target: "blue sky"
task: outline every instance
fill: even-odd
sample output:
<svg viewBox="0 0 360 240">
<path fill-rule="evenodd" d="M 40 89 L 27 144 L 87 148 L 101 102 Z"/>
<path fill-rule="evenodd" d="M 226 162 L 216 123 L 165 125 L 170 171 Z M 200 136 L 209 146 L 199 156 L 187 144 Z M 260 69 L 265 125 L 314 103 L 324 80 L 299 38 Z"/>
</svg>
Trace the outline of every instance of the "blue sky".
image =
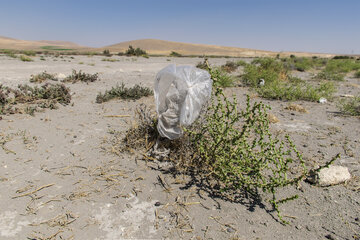
<svg viewBox="0 0 360 240">
<path fill-rule="evenodd" d="M 0 35 L 15 38 L 29 40 L 65 40 L 92 47 L 104 46 L 124 41 L 147 38 L 193 43 L 211 44 L 278 51 L 298 51 L 360 54 L 360 0 L 216 0 L 101 0 L 0 0 Z"/>
</svg>

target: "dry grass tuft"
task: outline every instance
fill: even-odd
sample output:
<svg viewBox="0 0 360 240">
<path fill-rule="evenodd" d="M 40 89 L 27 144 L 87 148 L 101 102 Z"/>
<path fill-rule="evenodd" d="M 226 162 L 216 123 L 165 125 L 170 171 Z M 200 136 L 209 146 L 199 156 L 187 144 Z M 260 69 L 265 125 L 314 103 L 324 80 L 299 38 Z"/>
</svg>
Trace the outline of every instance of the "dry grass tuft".
<svg viewBox="0 0 360 240">
<path fill-rule="evenodd" d="M 296 104 L 292 103 L 285 107 L 286 110 L 294 111 L 302 113 L 308 113 L 308 112 L 303 106 Z"/>
</svg>

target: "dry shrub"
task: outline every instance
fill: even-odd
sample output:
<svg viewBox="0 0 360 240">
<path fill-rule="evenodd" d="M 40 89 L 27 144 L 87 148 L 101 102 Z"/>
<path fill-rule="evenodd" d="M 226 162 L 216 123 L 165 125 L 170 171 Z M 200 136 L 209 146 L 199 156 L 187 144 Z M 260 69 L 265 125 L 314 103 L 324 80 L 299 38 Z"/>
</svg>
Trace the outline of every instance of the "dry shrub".
<svg viewBox="0 0 360 240">
<path fill-rule="evenodd" d="M 40 108 L 44 108 L 57 109 L 57 103 L 64 105 L 70 104 L 71 100 L 70 89 L 63 84 L 51 84 L 47 83 L 39 87 L 32 87 L 28 85 L 19 85 L 17 89 L 13 89 L 8 87 L 0 86 L 0 114 L 28 113 L 31 115 Z"/>
<path fill-rule="evenodd" d="M 33 75 L 32 74 L 29 81 L 33 83 L 41 83 L 47 80 L 49 80 L 58 81 L 58 80 L 55 75 L 56 74 L 50 74 L 45 71 L 39 74 Z"/>
<path fill-rule="evenodd" d="M 285 107 L 286 110 L 294 111 L 302 113 L 308 113 L 308 112 L 303 106 L 296 104 L 292 103 Z"/>
</svg>

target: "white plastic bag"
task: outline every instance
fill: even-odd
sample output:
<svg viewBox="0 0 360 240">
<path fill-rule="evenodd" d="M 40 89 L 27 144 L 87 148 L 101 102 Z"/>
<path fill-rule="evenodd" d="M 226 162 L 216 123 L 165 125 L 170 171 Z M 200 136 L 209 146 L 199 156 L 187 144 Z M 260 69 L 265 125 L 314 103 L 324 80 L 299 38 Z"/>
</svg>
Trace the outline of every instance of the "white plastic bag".
<svg viewBox="0 0 360 240">
<path fill-rule="evenodd" d="M 177 66 L 173 64 L 166 67 L 159 72 L 156 77 L 154 91 L 156 108 L 158 115 L 158 123 L 157 128 L 160 136 L 173 140 L 182 136 L 182 126 L 189 126 L 195 121 L 198 116 L 203 105 L 210 99 L 212 87 L 212 80 L 208 72 L 191 66 Z"/>
</svg>

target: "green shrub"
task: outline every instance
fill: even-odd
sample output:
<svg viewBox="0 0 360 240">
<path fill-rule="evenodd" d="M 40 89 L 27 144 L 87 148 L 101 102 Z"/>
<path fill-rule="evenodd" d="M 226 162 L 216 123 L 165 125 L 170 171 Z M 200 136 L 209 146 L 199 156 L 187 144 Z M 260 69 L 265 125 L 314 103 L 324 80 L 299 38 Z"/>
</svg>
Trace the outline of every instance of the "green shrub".
<svg viewBox="0 0 360 240">
<path fill-rule="evenodd" d="M 337 55 L 338 56 L 334 56 L 333 59 L 354 59 L 354 57 L 347 56 Z"/>
<path fill-rule="evenodd" d="M 322 97 L 327 99 L 331 99 L 335 91 L 335 87 L 333 83 L 329 82 L 323 83 L 316 87 L 310 85 L 304 82 L 290 82 L 277 81 L 267 84 L 256 89 L 259 95 L 265 98 L 281 100 L 292 101 L 298 100 L 313 101 L 318 101 Z"/>
<path fill-rule="evenodd" d="M 356 78 L 360 78 L 360 71 L 356 71 L 358 72 L 355 72 L 354 77 Z"/>
<path fill-rule="evenodd" d="M 27 56 L 36 56 L 36 52 L 29 50 L 27 51 L 23 51 L 21 52 Z"/>
<path fill-rule="evenodd" d="M 360 116 L 360 94 L 359 96 L 349 99 L 344 99 L 339 102 L 340 104 L 340 108 L 343 113 L 346 114 L 354 116 Z"/>
<path fill-rule="evenodd" d="M 211 76 L 213 81 L 213 85 L 217 87 L 229 87 L 234 86 L 235 80 L 235 78 L 227 73 L 223 68 L 223 66 L 220 67 L 210 68 L 210 66 L 207 59 L 206 60 L 205 58 L 203 62 L 199 62 L 196 66 L 198 68 L 205 70 L 209 72 Z"/>
<path fill-rule="evenodd" d="M 137 110 L 138 124 L 128 130 L 124 138 L 120 141 L 114 139 L 112 151 L 117 152 L 127 151 L 138 152 L 147 158 L 156 142 L 157 146 L 169 149 L 169 155 L 164 160 L 173 161 L 174 165 L 171 172 L 175 171 L 192 175 L 192 182 L 199 182 L 215 195 L 219 195 L 226 199 L 233 200 L 245 196 L 256 199 L 261 201 L 260 192 L 273 196 L 269 201 L 278 215 L 281 222 L 286 223 L 280 214 L 279 205 L 297 198 L 297 195 L 286 196 L 282 199 L 278 199 L 277 193 L 279 189 L 289 186 L 297 186 L 300 181 L 306 177 L 309 173 L 305 166 L 302 156 L 288 135 L 284 140 L 280 140 L 277 135 L 271 135 L 267 111 L 269 107 L 261 103 L 250 104 L 249 96 L 243 110 L 238 109 L 237 99 L 229 100 L 224 94 L 221 88 L 215 88 L 212 97 L 211 105 L 193 125 L 186 129 L 183 137 L 170 141 L 158 141 L 158 134 L 156 129 L 157 119 L 143 107 Z M 329 165 L 339 157 L 338 155 L 324 165 Z"/>
<path fill-rule="evenodd" d="M 306 57 L 294 57 L 292 58 L 282 58 L 281 61 L 283 62 L 285 67 L 289 70 L 295 70 L 303 72 L 312 69 L 316 68 L 320 68 L 326 65 L 327 61 L 327 59 L 314 57 L 310 58 Z"/>
<path fill-rule="evenodd" d="M 103 52 L 103 55 L 108 56 L 113 56 L 109 53 L 111 52 L 107 49 L 106 48 Z"/>
<path fill-rule="evenodd" d="M 96 102 L 99 103 L 105 102 L 115 98 L 127 99 L 131 99 L 135 100 L 139 99 L 144 96 L 148 96 L 153 94 L 152 90 L 150 88 L 141 86 L 136 84 L 136 85 L 130 88 L 125 87 L 125 83 L 121 83 L 121 84 L 114 87 L 110 90 L 105 91 L 105 94 L 99 93 L 96 98 Z"/>
<path fill-rule="evenodd" d="M 243 66 L 244 67 L 248 65 L 248 63 L 243 60 L 239 60 L 235 63 L 239 66 Z"/>
<path fill-rule="evenodd" d="M 266 98 L 282 100 L 295 100 L 318 101 L 320 97 L 325 97 L 330 99 L 335 91 L 334 83 L 324 83 L 317 87 L 313 86 L 298 78 L 291 77 L 288 72 L 288 68 L 282 62 L 275 59 L 267 58 L 260 58 L 253 61 L 252 64 L 248 64 L 244 69 L 244 74 L 242 77 L 243 82 L 257 91 L 260 96 Z M 261 78 L 264 80 L 264 84 L 260 85 Z M 294 57 L 293 60 L 297 58 Z"/>
<path fill-rule="evenodd" d="M 214 82 L 213 83 L 214 86 L 221 87 L 230 87 L 234 86 L 234 84 L 235 80 L 233 76 L 229 75 L 226 71 L 222 70 L 221 67 L 219 68 L 214 68 L 210 69 L 210 73 Z"/>
<path fill-rule="evenodd" d="M 283 220 L 279 212 L 278 204 L 297 198 L 297 195 L 287 197 L 279 201 L 276 195 L 277 189 L 285 187 L 289 185 L 295 185 L 304 178 L 307 172 L 301 155 L 297 150 L 295 146 L 288 136 L 282 141 L 272 135 L 269 131 L 269 123 L 267 113 L 269 107 L 261 103 L 250 104 L 250 99 L 248 96 L 245 109 L 239 111 L 236 99 L 232 101 L 228 100 L 224 95 L 221 89 L 216 88 L 212 103 L 204 120 L 192 130 L 188 130 L 190 137 L 190 141 L 194 144 L 195 150 L 198 156 L 193 164 L 221 183 L 221 191 L 228 192 L 243 190 L 253 196 L 258 194 L 259 190 L 272 194 L 272 200 L 270 200 L 280 219 Z M 291 169 L 298 169 L 297 174 L 291 174 Z"/>
<path fill-rule="evenodd" d="M 21 55 L 20 58 L 21 61 L 28 62 L 33 61 L 33 59 L 24 55 Z"/>
<path fill-rule="evenodd" d="M 328 61 L 324 70 L 327 72 L 338 73 L 347 73 L 351 71 L 358 70 L 360 70 L 360 62 L 357 61 L 353 59 L 332 59 Z"/>
<path fill-rule="evenodd" d="M 98 73 L 92 74 L 83 73 L 80 69 L 78 73 L 76 70 L 73 70 L 71 75 L 67 76 L 63 81 L 64 82 L 70 82 L 75 83 L 80 81 L 83 82 L 90 83 L 88 82 L 93 82 L 98 80 Z"/>
<path fill-rule="evenodd" d="M 17 58 L 16 54 L 14 53 L 17 53 L 13 50 L 7 49 L 5 49 L 2 51 L 5 55 L 6 53 L 6 56 L 13 58 Z"/>
<path fill-rule="evenodd" d="M 169 56 L 172 57 L 181 57 L 182 55 L 181 54 L 174 51 L 172 51 Z"/>
<path fill-rule="evenodd" d="M 125 54 L 128 56 L 147 56 L 147 55 L 146 51 L 139 48 L 134 49 L 134 48 L 130 45 L 128 49 L 126 50 Z"/>
<path fill-rule="evenodd" d="M 282 80 L 284 81 L 288 79 L 288 71 L 281 62 L 271 58 L 260 58 L 255 60 L 250 64 L 246 65 L 244 69 L 244 74 L 242 77 L 244 83 L 249 86 L 254 87 L 258 87 L 261 78 L 265 80 L 265 84 L 269 84 L 275 81 Z"/>
<path fill-rule="evenodd" d="M 340 73 L 336 73 L 323 70 L 314 77 L 316 79 L 328 80 L 335 81 L 344 81 L 344 74 Z"/>
</svg>

